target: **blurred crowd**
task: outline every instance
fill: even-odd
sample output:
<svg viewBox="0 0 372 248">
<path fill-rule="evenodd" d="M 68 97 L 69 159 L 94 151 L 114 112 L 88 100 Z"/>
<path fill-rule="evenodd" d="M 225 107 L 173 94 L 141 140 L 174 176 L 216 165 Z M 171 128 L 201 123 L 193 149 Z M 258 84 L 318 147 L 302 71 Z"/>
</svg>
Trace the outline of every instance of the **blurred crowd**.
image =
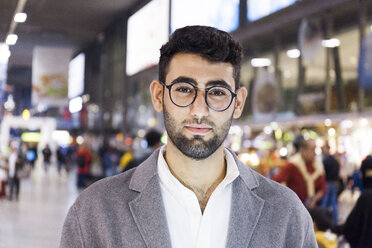
<svg viewBox="0 0 372 248">
<path fill-rule="evenodd" d="M 321 247 L 368 247 L 372 247 L 372 156 L 368 156 L 363 159 L 360 165 L 351 170 L 345 154 L 331 153 L 329 144 L 325 143 L 321 149 L 321 155 L 317 154 L 316 150 L 317 148 L 315 140 L 311 139 L 305 139 L 302 135 L 298 135 L 293 142 L 293 152 L 285 156 L 280 156 L 279 150 L 272 149 L 260 154 L 260 159 L 252 159 L 246 154 L 258 154 L 259 151 L 250 149 L 245 153 L 239 156 L 243 161 L 246 156 L 246 164 L 249 165 L 258 172 L 271 179 L 285 185 L 294 191 L 306 207 L 313 219 L 318 243 Z M 351 196 L 355 196 L 354 208 L 345 216 L 339 217 L 339 202 L 343 195 Z"/>
<path fill-rule="evenodd" d="M 257 163 L 252 160 L 245 160 L 246 164 L 265 176 L 285 185 L 293 190 L 307 208 L 314 221 L 318 243 L 324 247 L 334 247 L 343 242 L 348 243 L 353 247 L 372 247 L 372 175 L 372 156 L 367 156 L 353 172 L 345 173 L 345 160 L 342 154 L 332 154 L 327 143 L 322 147 L 322 156 L 317 155 L 315 141 L 299 135 L 293 142 L 293 153 L 281 157 L 276 149 L 272 149 L 261 155 Z M 7 152 L 0 160 L 0 198 L 18 199 L 22 180 L 30 176 L 37 160 L 42 161 L 42 167 L 46 174 L 52 165 L 56 165 L 57 170 L 60 175 L 74 171 L 78 174 L 76 183 L 77 189 L 83 189 L 99 179 L 116 175 L 139 165 L 157 148 L 161 146 L 162 133 L 153 129 L 137 139 L 133 138 L 125 139 L 113 136 L 101 138 L 94 136 L 86 136 L 80 144 L 75 140 L 69 145 L 62 145 L 52 148 L 47 144 L 41 149 L 32 143 L 23 143 L 16 140 L 10 141 Z M 343 219 L 339 215 L 339 208 L 338 204 L 340 197 L 345 191 L 354 192 L 361 192 L 350 214 Z M 259 151 L 252 149 L 248 153 L 259 153 Z M 244 159 L 244 155 L 238 154 L 239 158 Z"/>
<path fill-rule="evenodd" d="M 110 177 L 132 168 L 138 165 L 146 159 L 155 149 L 161 145 L 161 139 L 162 133 L 156 130 L 150 130 L 140 139 L 119 140 L 114 136 L 109 136 L 102 138 L 91 135 L 86 135 L 80 143 L 75 138 L 71 144 L 57 145 L 54 149 L 48 144 L 41 148 L 35 143 L 27 143 L 23 142 L 18 139 L 12 139 L 9 143 L 6 153 L 0 159 L 0 198 L 8 198 L 9 200 L 18 199 L 22 180 L 30 177 L 31 174 L 35 167 L 35 163 L 39 160 L 46 174 L 52 165 L 56 165 L 57 170 L 59 175 L 66 174 L 73 170 L 77 172 L 77 180 L 76 185 L 78 189 L 83 189 L 96 181 L 105 177 Z"/>
</svg>

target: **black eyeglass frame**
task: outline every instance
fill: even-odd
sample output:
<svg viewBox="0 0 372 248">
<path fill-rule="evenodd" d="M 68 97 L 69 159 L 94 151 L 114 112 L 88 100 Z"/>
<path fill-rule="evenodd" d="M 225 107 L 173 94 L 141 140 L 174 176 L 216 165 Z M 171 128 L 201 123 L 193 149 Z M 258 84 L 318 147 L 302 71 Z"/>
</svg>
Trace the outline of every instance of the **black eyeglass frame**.
<svg viewBox="0 0 372 248">
<path fill-rule="evenodd" d="M 176 104 L 173 100 L 171 96 L 171 90 L 172 86 L 180 82 L 177 82 L 170 85 L 167 85 L 163 82 L 159 81 L 161 84 L 169 90 L 169 97 L 174 105 L 175 105 L 182 108 L 190 106 L 195 102 L 197 96 L 198 90 L 204 90 L 205 94 L 204 94 L 206 105 L 207 103 L 208 108 L 212 109 L 214 111 L 218 112 L 222 112 L 226 110 L 230 107 L 232 102 L 237 95 L 237 94 L 232 91 L 228 88 L 224 86 L 213 86 L 206 88 L 203 89 L 196 86 L 188 82 L 183 82 L 190 85 L 194 88 L 195 92 L 194 98 L 193 99 L 190 104 L 184 106 Z M 226 89 L 230 92 L 232 96 L 230 102 L 226 108 L 222 110 L 217 110 L 208 105 L 207 95 L 208 91 L 214 88 L 218 88 L 216 87 L 221 87 Z"/>
</svg>

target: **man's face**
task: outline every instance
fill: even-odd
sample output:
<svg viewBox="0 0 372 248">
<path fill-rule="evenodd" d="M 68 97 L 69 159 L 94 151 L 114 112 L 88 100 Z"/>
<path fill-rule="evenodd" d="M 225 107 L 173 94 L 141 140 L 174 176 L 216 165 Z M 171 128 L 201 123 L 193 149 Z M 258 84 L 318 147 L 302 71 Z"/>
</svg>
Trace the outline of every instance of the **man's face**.
<svg viewBox="0 0 372 248">
<path fill-rule="evenodd" d="M 316 150 L 316 145 L 314 140 L 308 140 L 307 143 L 306 147 L 302 148 L 301 150 L 301 154 L 303 158 L 306 162 L 313 162 L 315 159 L 316 155 L 315 148 Z"/>
<path fill-rule="evenodd" d="M 187 107 L 179 107 L 173 104 L 169 96 L 169 90 L 166 88 L 163 96 L 161 110 L 164 114 L 165 126 L 171 143 L 177 147 L 184 155 L 197 160 L 205 159 L 215 152 L 221 146 L 227 135 L 231 124 L 232 118 L 237 118 L 240 116 L 246 95 L 245 87 L 237 91 L 238 97 L 233 100 L 229 108 L 222 112 L 217 112 L 209 108 L 205 101 L 204 90 L 198 90 L 196 99 L 193 104 Z M 212 63 L 205 59 L 197 55 L 182 53 L 178 53 L 171 60 L 169 66 L 165 84 L 170 85 L 181 77 L 187 79 L 198 87 L 202 89 L 217 85 L 228 87 L 232 92 L 236 92 L 233 74 L 233 66 L 228 63 Z"/>
</svg>

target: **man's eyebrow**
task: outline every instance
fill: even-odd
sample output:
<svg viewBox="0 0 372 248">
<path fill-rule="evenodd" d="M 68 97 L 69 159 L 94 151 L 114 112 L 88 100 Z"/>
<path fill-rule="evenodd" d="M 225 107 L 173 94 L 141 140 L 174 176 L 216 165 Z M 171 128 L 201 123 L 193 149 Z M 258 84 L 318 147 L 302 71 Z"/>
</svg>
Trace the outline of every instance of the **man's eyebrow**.
<svg viewBox="0 0 372 248">
<path fill-rule="evenodd" d="M 215 86 L 223 86 L 231 90 L 232 90 L 231 84 L 230 86 L 226 81 L 222 80 L 211 80 L 206 83 L 206 88 L 212 87 Z M 171 82 L 171 84 L 182 82 L 185 82 L 190 83 L 196 86 L 198 85 L 197 81 L 195 79 L 183 76 L 179 76 L 181 77 L 178 77 Z"/>
<path fill-rule="evenodd" d="M 232 90 L 231 85 L 229 85 L 226 81 L 222 80 L 212 80 L 214 81 L 209 81 L 206 83 L 206 87 L 221 86 L 223 86 L 231 90 Z"/>
<path fill-rule="evenodd" d="M 171 84 L 172 84 L 180 82 L 185 82 L 190 83 L 194 85 L 198 84 L 197 83 L 194 79 L 187 77 L 183 76 L 179 76 L 181 77 L 178 77 L 171 82 Z"/>
</svg>

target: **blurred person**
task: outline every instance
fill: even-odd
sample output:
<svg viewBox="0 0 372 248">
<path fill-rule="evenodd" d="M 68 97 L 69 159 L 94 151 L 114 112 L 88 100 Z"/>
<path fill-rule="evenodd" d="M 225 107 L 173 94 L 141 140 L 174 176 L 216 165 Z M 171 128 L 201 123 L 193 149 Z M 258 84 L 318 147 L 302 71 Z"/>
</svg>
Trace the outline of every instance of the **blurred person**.
<svg viewBox="0 0 372 248">
<path fill-rule="evenodd" d="M 57 165 L 58 173 L 61 174 L 63 168 L 67 173 L 71 170 L 71 169 L 73 166 L 73 160 L 72 155 L 73 157 L 73 151 L 70 145 L 59 145 L 57 149 Z"/>
<path fill-rule="evenodd" d="M 372 156 L 369 155 L 363 160 L 361 165 L 360 170 L 362 176 L 362 180 L 363 190 L 368 189 L 372 189 Z"/>
<path fill-rule="evenodd" d="M 44 164 L 45 171 L 47 171 L 49 166 L 50 166 L 51 161 L 50 161 L 52 153 L 50 149 L 48 144 L 47 143 L 45 147 L 42 151 Z"/>
<path fill-rule="evenodd" d="M 7 167 L 6 158 L 5 158 L 2 156 L 0 156 L 0 199 L 6 196 L 6 187 L 8 174 L 7 171 Z"/>
<path fill-rule="evenodd" d="M 109 146 L 107 150 L 105 152 L 103 158 L 103 164 L 105 177 L 109 177 L 115 175 L 117 171 L 117 167 L 118 155 L 116 154 L 116 150 L 113 146 Z"/>
<path fill-rule="evenodd" d="M 361 169 L 362 167 L 362 179 L 364 190 L 358 199 L 354 207 L 349 215 L 346 220 L 344 224 L 334 226 L 332 231 L 338 234 L 343 235 L 350 244 L 351 248 L 372 248 L 372 184 L 370 183 L 372 178 L 372 156 L 367 156 L 362 162 Z"/>
<path fill-rule="evenodd" d="M 19 172 L 22 168 L 22 163 L 19 156 L 18 155 L 18 148 L 14 143 L 11 147 L 11 153 L 9 154 L 8 161 L 8 168 L 9 188 L 9 200 L 13 200 L 14 195 L 17 201 L 19 197 L 20 187 L 20 183 Z"/>
<path fill-rule="evenodd" d="M 295 143 L 294 145 L 297 151 L 279 171 L 272 179 L 287 186 L 295 192 L 308 210 L 316 225 L 318 230 L 325 231 L 331 228 L 333 219 L 332 218 L 332 214 L 326 209 L 320 206 L 323 197 L 327 189 L 325 178 L 324 169 L 322 163 L 316 159 L 315 147 L 316 148 L 315 140 L 311 139 L 306 140 L 301 134 L 295 139 Z"/>
<path fill-rule="evenodd" d="M 158 131 L 154 129 L 152 129 L 147 132 L 145 136 L 145 140 L 147 141 L 148 149 L 139 157 L 135 158 L 129 162 L 127 166 L 125 167 L 124 171 L 126 171 L 133 168 L 137 166 L 147 159 L 154 151 L 162 145 L 161 140 L 161 138 L 162 134 Z"/>
<path fill-rule="evenodd" d="M 119 165 L 119 171 L 122 172 L 123 172 L 129 163 L 130 162 L 134 159 L 134 151 L 132 147 L 127 147 L 129 148 L 124 149 L 124 151 L 121 157 L 120 156 Z"/>
<path fill-rule="evenodd" d="M 340 180 L 339 175 L 340 166 L 338 161 L 334 156 L 330 154 L 330 148 L 327 143 L 322 149 L 323 155 L 323 164 L 325 172 L 326 181 L 327 187 L 326 193 L 322 201 L 321 206 L 325 208 L 332 208 L 333 223 L 337 225 L 338 217 L 338 196 L 339 184 Z"/>
<path fill-rule="evenodd" d="M 276 175 L 272 178 L 273 180 L 284 184 L 295 192 L 303 203 L 309 208 L 314 208 L 320 201 L 324 195 L 327 189 L 323 165 L 317 161 L 315 151 L 316 145 L 313 139 L 306 140 L 303 138 L 299 140 L 298 147 L 298 152 L 296 153 L 289 159 L 287 164 L 282 167 Z"/>
<path fill-rule="evenodd" d="M 153 105 L 156 111 L 163 112 L 164 122 L 167 132 L 167 145 L 158 149 L 144 162 L 133 169 L 113 177 L 104 179 L 94 184 L 81 193 L 70 209 L 64 224 L 60 247 L 255 247 L 317 247 L 311 218 L 303 205 L 292 191 L 262 176 L 240 162 L 233 152 L 223 146 L 233 119 L 239 118 L 242 112 L 247 94 L 247 89 L 239 85 L 239 74 L 243 48 L 227 33 L 207 26 L 188 26 L 175 31 L 167 43 L 162 46 L 159 64 L 159 80 L 152 81 L 150 88 Z"/>
<path fill-rule="evenodd" d="M 104 136 L 103 139 L 103 141 L 99 147 L 98 152 L 98 153 L 101 163 L 103 171 L 104 171 L 104 166 L 103 162 L 104 160 L 104 156 L 108 150 L 110 145 L 109 138 L 108 136 Z"/>
<path fill-rule="evenodd" d="M 29 148 L 28 147 L 25 155 L 26 159 L 31 167 L 34 168 L 35 163 L 38 157 L 38 153 L 36 144 L 31 144 Z"/>
<path fill-rule="evenodd" d="M 88 175 L 90 170 L 90 166 L 92 157 L 88 147 L 85 145 L 80 145 L 76 153 L 76 159 L 78 167 L 77 169 L 78 173 L 77 184 L 78 189 L 82 189 L 86 187 L 86 179 Z"/>
<path fill-rule="evenodd" d="M 348 179 L 347 182 L 347 187 L 352 190 L 350 191 L 353 193 L 356 191 L 364 191 L 364 189 L 362 177 L 361 168 L 357 168 Z"/>
<path fill-rule="evenodd" d="M 66 157 L 63 146 L 58 146 L 57 151 L 57 169 L 59 174 L 61 174 L 62 168 L 65 168 L 66 166 Z"/>
</svg>

